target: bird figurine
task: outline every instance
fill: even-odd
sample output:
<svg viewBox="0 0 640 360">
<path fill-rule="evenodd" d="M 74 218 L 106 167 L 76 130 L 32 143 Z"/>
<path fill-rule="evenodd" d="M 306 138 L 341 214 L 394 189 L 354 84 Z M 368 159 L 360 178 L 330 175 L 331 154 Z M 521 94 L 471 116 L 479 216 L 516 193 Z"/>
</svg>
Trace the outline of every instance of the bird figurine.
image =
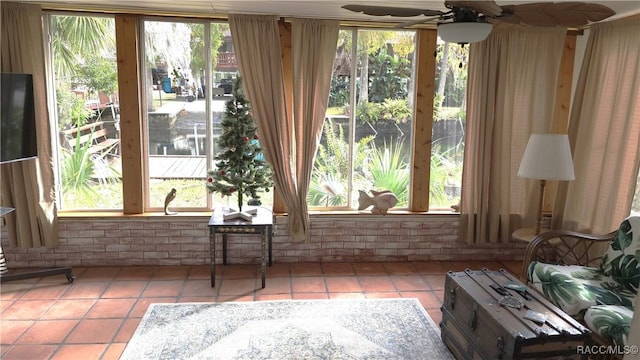
<svg viewBox="0 0 640 360">
<path fill-rule="evenodd" d="M 358 200 L 359 204 L 358 210 L 362 210 L 372 205 L 371 214 L 386 214 L 388 209 L 396 205 L 398 201 L 397 197 L 389 190 L 379 191 L 369 190 L 373 196 L 369 196 L 365 191 L 359 190 L 359 196 Z"/>
<path fill-rule="evenodd" d="M 167 195 L 165 199 L 164 205 L 164 209 L 165 215 L 174 215 L 177 213 L 168 209 L 169 204 L 175 199 L 177 192 L 176 188 L 172 188 L 170 192 Z"/>
</svg>

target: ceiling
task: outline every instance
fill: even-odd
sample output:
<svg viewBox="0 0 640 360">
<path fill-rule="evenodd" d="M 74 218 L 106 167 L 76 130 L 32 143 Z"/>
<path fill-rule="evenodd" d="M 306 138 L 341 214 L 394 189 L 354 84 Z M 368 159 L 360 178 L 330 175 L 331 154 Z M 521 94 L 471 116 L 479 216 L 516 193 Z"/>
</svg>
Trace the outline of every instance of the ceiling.
<svg viewBox="0 0 640 360">
<path fill-rule="evenodd" d="M 260 14 L 268 14 L 286 17 L 335 19 L 347 21 L 399 22 L 416 19 L 421 17 L 405 18 L 378 17 L 355 13 L 341 8 L 344 4 L 359 4 L 428 9 L 447 11 L 443 1 L 422 1 L 418 0 L 406 1 L 373 0 L 365 1 L 341 0 L 283 0 L 279 1 L 257 0 L 252 1 L 242 0 L 217 0 L 213 1 L 195 0 L 53 0 L 40 1 L 35 0 L 16 0 L 23 2 L 41 3 L 46 7 L 69 9 L 78 8 L 119 11 L 139 13 L 164 14 L 170 13 L 203 16 L 225 16 L 231 13 Z M 591 2 L 601 3 L 610 7 L 617 12 L 615 18 L 633 14 L 640 13 L 640 1 L 611 1 L 607 0 L 597 1 L 586 1 Z M 540 0 L 532 1 L 495 1 L 500 5 L 505 5 L 534 2 L 540 2 Z"/>
</svg>

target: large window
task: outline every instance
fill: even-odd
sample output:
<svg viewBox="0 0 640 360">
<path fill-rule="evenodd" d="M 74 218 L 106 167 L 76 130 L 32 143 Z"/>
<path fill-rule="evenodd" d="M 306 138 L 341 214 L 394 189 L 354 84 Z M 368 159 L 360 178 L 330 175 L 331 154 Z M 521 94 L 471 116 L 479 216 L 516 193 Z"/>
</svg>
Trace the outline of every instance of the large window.
<svg viewBox="0 0 640 360">
<path fill-rule="evenodd" d="M 174 188 L 178 194 L 170 207 L 184 210 L 203 210 L 237 203 L 235 199 L 208 194 L 205 184 L 208 169 L 214 168 L 221 128 L 226 101 L 230 99 L 234 79 L 239 76 L 231 35 L 227 24 L 197 20 L 187 21 L 155 18 L 141 21 L 142 35 L 140 39 L 142 77 L 140 85 L 145 116 L 140 123 L 143 130 L 144 211 L 158 211 L 163 208 L 166 195 Z M 357 209 L 361 190 L 371 196 L 371 191 L 391 190 L 399 200 L 396 209 L 408 209 L 411 196 L 411 158 L 413 139 L 414 105 L 416 32 L 409 31 L 358 29 L 342 29 L 339 36 L 328 106 L 321 141 L 315 161 L 308 201 L 314 209 Z M 51 44 L 56 101 L 58 193 L 62 210 L 123 209 L 123 184 L 120 133 L 120 117 L 113 17 L 88 16 L 50 15 Z M 432 152 L 430 156 L 431 170 L 429 195 L 431 209 L 447 209 L 459 201 L 464 129 L 467 48 L 452 44 L 437 43 Z M 270 206 L 273 192 L 262 194 L 263 205 Z"/>
<path fill-rule="evenodd" d="M 206 190 L 204 186 L 207 163 L 207 104 L 205 97 L 204 79 L 209 70 L 206 64 L 205 23 L 195 23 L 160 21 L 144 21 L 145 58 L 144 62 L 146 110 L 148 194 L 146 208 L 151 210 L 163 207 L 165 197 L 172 189 L 176 189 L 177 195 L 172 206 L 198 208 L 207 207 Z M 217 111 L 219 101 L 213 104 Z"/>
<path fill-rule="evenodd" d="M 434 119 L 432 129 L 432 151 L 430 161 L 430 183 L 429 202 L 431 210 L 447 209 L 459 203 L 461 194 L 461 188 L 464 142 L 464 131 L 466 123 L 466 94 L 468 51 L 468 46 L 451 43 L 446 43 L 438 39 L 436 59 L 435 89 L 434 100 Z"/>
<path fill-rule="evenodd" d="M 371 191 L 391 190 L 399 200 L 396 208 L 408 208 L 411 188 L 410 183 L 414 84 L 416 70 L 415 57 L 415 32 L 380 30 L 341 30 L 336 55 L 327 113 L 320 145 L 316 158 L 308 200 L 309 204 L 317 209 L 357 208 L 361 190 L 371 197 Z M 432 141 L 430 160 L 430 187 L 428 196 L 431 210 L 449 209 L 460 201 L 461 180 L 464 144 L 465 111 L 468 47 L 439 41 L 437 46 Z"/>
<path fill-rule="evenodd" d="M 207 170 L 214 165 L 213 157 L 221 150 L 216 142 L 222 132 L 221 125 L 226 102 L 231 99 L 234 80 L 238 75 L 238 68 L 228 24 L 224 23 L 160 21 L 144 21 L 144 80 L 147 142 L 146 151 L 148 200 L 145 209 L 152 211 L 164 207 L 165 196 L 174 188 L 178 194 L 170 206 L 185 209 L 208 209 L 217 205 L 235 204 L 237 200 L 215 196 L 207 196 L 206 182 Z M 262 197 L 263 202 L 271 204 L 272 199 Z"/>
<path fill-rule="evenodd" d="M 370 190 L 391 190 L 399 200 L 397 207 L 406 208 L 408 204 L 410 183 L 410 158 L 411 150 L 414 65 L 415 31 L 352 30 L 340 30 L 327 112 L 322 136 L 314 166 L 308 200 L 310 206 L 327 209 L 342 208 L 358 208 L 359 190 L 371 195 Z"/>
<path fill-rule="evenodd" d="M 56 163 L 58 207 L 63 210 L 84 209 L 121 209 L 123 201 L 120 170 L 119 111 L 117 72 L 113 17 L 66 16 L 53 15 L 48 17 L 49 23 L 51 64 L 53 76 L 55 111 L 52 116 L 56 133 L 53 143 L 57 158 Z"/>
</svg>

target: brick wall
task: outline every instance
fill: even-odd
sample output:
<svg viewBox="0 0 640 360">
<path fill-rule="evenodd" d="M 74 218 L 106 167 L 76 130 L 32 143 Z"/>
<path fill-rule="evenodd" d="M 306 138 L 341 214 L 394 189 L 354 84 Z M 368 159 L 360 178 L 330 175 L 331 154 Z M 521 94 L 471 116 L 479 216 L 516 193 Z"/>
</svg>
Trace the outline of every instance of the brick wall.
<svg viewBox="0 0 640 360">
<path fill-rule="evenodd" d="M 311 240 L 307 242 L 291 242 L 287 234 L 286 217 L 278 217 L 274 229 L 276 233 L 273 237 L 273 258 L 275 263 L 320 262 L 382 262 L 440 260 L 444 261 L 491 260 L 500 261 L 521 260 L 524 252 L 524 244 L 517 243 L 501 244 L 469 245 L 457 242 L 458 226 L 458 217 L 454 215 L 396 215 L 376 216 L 359 214 L 355 215 L 311 215 Z M 64 217 L 59 219 L 59 231 L 60 245 L 54 248 L 23 249 L 10 247 L 4 233 L 2 240 L 5 255 L 10 267 L 91 266 L 126 265 L 200 265 L 209 263 L 209 246 L 208 217 L 179 215 L 112 218 Z M 256 235 L 229 235 L 228 263 L 258 263 L 260 256 L 260 238 Z M 222 242 L 219 234 L 216 243 L 217 256 L 221 256 Z"/>
</svg>

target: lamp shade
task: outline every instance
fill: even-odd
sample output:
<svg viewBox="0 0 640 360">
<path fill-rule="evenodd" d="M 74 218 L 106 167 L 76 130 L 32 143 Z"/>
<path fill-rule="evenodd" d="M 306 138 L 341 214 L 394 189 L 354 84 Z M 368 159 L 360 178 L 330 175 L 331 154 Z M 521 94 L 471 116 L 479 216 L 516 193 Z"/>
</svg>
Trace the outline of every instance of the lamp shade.
<svg viewBox="0 0 640 360">
<path fill-rule="evenodd" d="M 566 134 L 532 134 L 527 145 L 518 171 L 517 176 L 525 178 L 544 180 L 571 180 L 575 179 L 574 169 L 568 137 Z"/>
<path fill-rule="evenodd" d="M 438 24 L 438 34 L 443 41 L 453 43 L 462 43 L 462 44 L 482 41 L 489 35 L 492 29 L 492 24 L 483 22 L 453 22 L 451 23 L 442 23 Z"/>
</svg>

